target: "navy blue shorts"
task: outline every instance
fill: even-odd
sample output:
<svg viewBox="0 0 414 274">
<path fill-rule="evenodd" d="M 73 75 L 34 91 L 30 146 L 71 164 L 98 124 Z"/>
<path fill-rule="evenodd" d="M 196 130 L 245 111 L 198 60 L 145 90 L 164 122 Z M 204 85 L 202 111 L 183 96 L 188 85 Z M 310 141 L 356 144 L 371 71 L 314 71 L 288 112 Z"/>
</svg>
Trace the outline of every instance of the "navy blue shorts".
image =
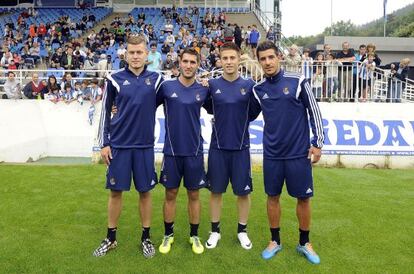
<svg viewBox="0 0 414 274">
<path fill-rule="evenodd" d="M 161 169 L 160 182 L 168 189 L 173 189 L 178 188 L 183 177 L 184 177 L 184 186 L 189 190 L 196 190 L 207 186 L 205 173 L 204 166 L 204 161 L 203 154 L 201 153 L 197 156 L 174 156 L 164 155 Z"/>
<path fill-rule="evenodd" d="M 275 196 L 281 194 L 284 182 L 286 181 L 287 190 L 290 196 L 298 198 L 307 198 L 313 196 L 313 187 L 312 168 L 311 161 L 305 157 L 301 158 L 282 160 L 263 159 L 263 167 L 265 191 L 269 196 Z"/>
<path fill-rule="evenodd" d="M 249 194 L 253 190 L 252 183 L 251 173 L 250 152 L 248 148 L 240 151 L 236 151 L 213 149 L 209 149 L 208 166 L 208 171 L 207 176 L 211 192 L 216 193 L 225 193 L 229 182 L 231 181 L 233 192 L 236 196 L 241 196 Z"/>
<path fill-rule="evenodd" d="M 131 184 L 131 178 L 132 176 L 137 192 L 146 192 L 154 188 L 157 182 L 157 177 L 154 165 L 154 148 L 132 149 L 121 149 L 111 148 L 113 158 L 110 163 L 107 170 L 107 179 L 106 188 L 117 191 L 129 191 Z"/>
</svg>

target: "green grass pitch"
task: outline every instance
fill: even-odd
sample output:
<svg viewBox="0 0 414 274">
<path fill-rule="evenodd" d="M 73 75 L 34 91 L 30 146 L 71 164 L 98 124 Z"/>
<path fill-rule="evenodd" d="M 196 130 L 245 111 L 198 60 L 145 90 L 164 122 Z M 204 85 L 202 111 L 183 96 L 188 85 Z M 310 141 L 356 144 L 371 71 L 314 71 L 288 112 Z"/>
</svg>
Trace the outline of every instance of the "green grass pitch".
<svg viewBox="0 0 414 274">
<path fill-rule="evenodd" d="M 310 264 L 294 250 L 298 240 L 298 228 L 295 212 L 295 201 L 283 192 L 282 207 L 281 238 L 284 250 L 268 262 L 261 259 L 260 254 L 270 238 L 266 213 L 261 168 L 257 166 L 253 169 L 254 189 L 252 196 L 252 206 L 248 228 L 253 245 L 250 251 L 243 250 L 238 244 L 236 235 L 237 215 L 235 200 L 230 187 L 225 195 L 222 222 L 222 239 L 215 250 L 207 250 L 201 255 L 192 254 L 188 241 L 189 228 L 187 214 L 185 190 L 181 188 L 178 200 L 175 234 L 176 240 L 169 255 L 157 254 L 152 260 L 145 259 L 138 250 L 140 233 L 137 206 L 137 195 L 135 191 L 124 193 L 124 205 L 118 232 L 119 247 L 104 257 L 98 258 L 92 257 L 92 252 L 106 234 L 106 207 L 108 194 L 104 187 L 105 166 L 101 165 L 63 166 L 4 165 L 0 166 L 0 273 L 414 273 L 414 170 L 367 170 L 315 168 L 315 196 L 312 201 L 313 211 L 311 238 L 314 247 L 321 257 L 321 264 L 317 266 Z M 159 184 L 153 192 L 153 222 L 151 230 L 152 238 L 158 248 L 163 234 L 162 208 L 164 189 Z M 204 189 L 201 193 L 202 201 L 202 216 L 199 234 L 205 242 L 210 228 L 208 209 L 208 191 Z"/>
</svg>

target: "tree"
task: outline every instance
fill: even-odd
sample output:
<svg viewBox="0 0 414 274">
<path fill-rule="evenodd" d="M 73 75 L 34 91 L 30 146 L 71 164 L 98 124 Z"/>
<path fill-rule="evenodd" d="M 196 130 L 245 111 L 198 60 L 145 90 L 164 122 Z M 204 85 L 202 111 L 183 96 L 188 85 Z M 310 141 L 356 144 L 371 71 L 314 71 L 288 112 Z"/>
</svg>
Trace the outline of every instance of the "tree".
<svg viewBox="0 0 414 274">
<path fill-rule="evenodd" d="M 340 20 L 342 21 L 336 22 L 336 23 L 332 25 L 332 33 L 331 31 L 331 27 L 326 27 L 323 33 L 325 35 L 340 36 L 353 36 L 357 33 L 357 29 L 356 27 L 350 20 L 346 21 L 347 22 Z"/>
</svg>

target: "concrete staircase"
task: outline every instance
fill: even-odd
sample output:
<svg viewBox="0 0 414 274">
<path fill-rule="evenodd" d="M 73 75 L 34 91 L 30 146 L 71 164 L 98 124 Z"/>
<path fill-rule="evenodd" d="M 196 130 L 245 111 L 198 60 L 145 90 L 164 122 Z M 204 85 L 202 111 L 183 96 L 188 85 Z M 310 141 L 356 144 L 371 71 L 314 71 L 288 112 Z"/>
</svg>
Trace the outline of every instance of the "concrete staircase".
<svg viewBox="0 0 414 274">
<path fill-rule="evenodd" d="M 127 17 L 127 13 L 113 13 L 111 14 L 91 29 L 86 32 L 82 35 L 82 38 L 86 38 L 91 32 L 93 29 L 97 33 L 99 32 L 103 25 L 104 23 L 109 28 L 110 25 L 115 17 L 119 17 L 118 16 L 122 18 Z"/>
<path fill-rule="evenodd" d="M 227 19 L 226 23 L 236 23 L 240 26 L 243 26 L 245 30 L 246 28 L 247 30 L 247 26 L 255 24 L 261 35 L 261 41 L 264 41 L 266 36 L 266 31 L 260 23 L 254 13 L 250 12 L 251 13 L 241 14 L 232 14 L 226 13 L 226 19 Z"/>
</svg>

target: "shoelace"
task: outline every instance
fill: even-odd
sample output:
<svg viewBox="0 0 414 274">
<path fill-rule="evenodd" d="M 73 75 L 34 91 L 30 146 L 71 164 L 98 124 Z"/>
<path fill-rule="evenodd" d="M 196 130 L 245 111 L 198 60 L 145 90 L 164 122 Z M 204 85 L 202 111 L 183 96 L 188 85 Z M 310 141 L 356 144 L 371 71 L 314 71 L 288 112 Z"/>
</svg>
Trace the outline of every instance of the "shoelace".
<svg viewBox="0 0 414 274">
<path fill-rule="evenodd" d="M 170 236 L 169 238 L 169 236 L 165 236 L 164 238 L 163 245 L 164 247 L 168 245 L 169 241 Z"/>
<path fill-rule="evenodd" d="M 198 237 L 193 237 L 194 241 L 193 239 L 193 242 L 198 248 L 200 246 L 200 242 Z"/>
<path fill-rule="evenodd" d="M 308 251 L 314 255 L 316 254 L 315 251 L 314 251 L 312 246 L 311 243 L 307 243 L 305 246 Z"/>
</svg>

